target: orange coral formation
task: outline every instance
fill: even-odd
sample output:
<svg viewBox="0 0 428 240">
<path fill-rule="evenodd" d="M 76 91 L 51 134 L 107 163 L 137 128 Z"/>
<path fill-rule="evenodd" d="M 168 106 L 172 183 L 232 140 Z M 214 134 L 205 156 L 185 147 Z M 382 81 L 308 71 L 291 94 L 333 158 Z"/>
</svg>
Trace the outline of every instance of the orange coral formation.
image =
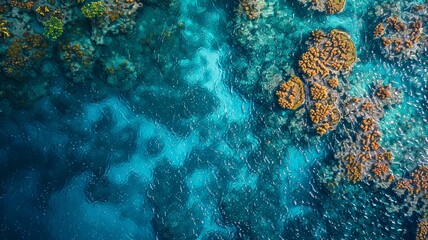
<svg viewBox="0 0 428 240">
<path fill-rule="evenodd" d="M 424 220 L 423 220 L 419 222 L 417 230 L 416 240 L 424 240 L 428 239 L 428 221 Z"/>
<path fill-rule="evenodd" d="M 282 108 L 295 110 L 303 104 L 305 100 L 305 96 L 303 83 L 300 78 L 296 77 L 297 76 L 292 76 L 288 81 L 280 85 L 280 90 L 276 91 L 275 94 L 278 98 L 278 102 L 279 104 Z"/>
<path fill-rule="evenodd" d="M 389 25 L 390 26 L 396 30 L 398 32 L 406 30 L 407 28 L 401 20 L 400 22 L 397 18 L 393 17 L 390 17 L 386 19 L 386 21 Z"/>
<path fill-rule="evenodd" d="M 377 150 L 379 149 L 380 145 L 378 142 L 380 140 L 381 134 L 376 130 L 375 130 L 371 133 L 369 133 L 363 134 L 362 145 L 364 146 L 362 147 L 364 151 Z"/>
<path fill-rule="evenodd" d="M 419 166 L 418 168 L 413 171 L 411 175 L 411 179 L 400 179 L 397 183 L 396 188 L 399 189 L 407 191 L 410 194 L 420 194 L 424 195 L 428 194 L 428 167 L 423 166 Z"/>
<path fill-rule="evenodd" d="M 374 31 L 374 37 L 379 37 L 381 36 L 385 33 L 385 29 L 382 23 L 379 23 L 376 27 Z"/>
<path fill-rule="evenodd" d="M 373 110 L 375 106 L 374 103 L 370 102 L 367 102 L 363 104 L 362 107 L 362 111 L 368 111 Z"/>
<path fill-rule="evenodd" d="M 396 187 L 397 189 L 401 189 L 406 191 L 406 189 L 409 194 L 412 194 L 413 192 L 412 180 L 408 179 L 402 179 L 398 181 Z"/>
<path fill-rule="evenodd" d="M 16 0 L 12 0 L 11 3 L 11 4 L 13 7 L 17 7 L 21 9 L 31 10 L 34 6 L 34 2 L 32 1 L 24 2 L 20 2 Z"/>
<path fill-rule="evenodd" d="M 364 131 L 366 131 L 373 130 L 375 127 L 375 123 L 373 118 L 363 119 L 361 126 L 360 124 L 360 128 Z"/>
<path fill-rule="evenodd" d="M 10 37 L 10 35 L 9 31 L 6 26 L 7 24 L 7 20 L 2 19 L 1 21 L 0 19 L 0 37 L 7 38 L 5 37 Z"/>
<path fill-rule="evenodd" d="M 376 157 L 377 160 L 382 161 L 386 160 L 387 161 L 391 163 L 392 162 L 393 154 L 390 152 L 385 152 L 381 154 L 378 154 Z"/>
<path fill-rule="evenodd" d="M 328 80 L 328 83 L 331 88 L 334 88 L 339 86 L 339 80 L 336 78 L 330 78 L 332 79 Z"/>
<path fill-rule="evenodd" d="M 324 104 L 316 102 L 314 106 L 310 111 L 310 118 L 313 123 L 317 124 L 322 121 L 325 120 L 333 108 L 333 105 L 328 104 Z"/>
<path fill-rule="evenodd" d="M 347 0 L 327 0 L 326 5 L 326 12 L 329 14 L 339 13 L 339 12 L 343 11 L 346 1 Z"/>
<path fill-rule="evenodd" d="M 409 21 L 407 16 L 404 12 L 402 15 L 406 20 L 401 19 L 399 16 L 388 17 L 383 21 L 378 24 L 374 32 L 374 38 L 380 38 L 381 42 L 381 49 L 384 55 L 385 55 L 390 59 L 399 58 L 397 59 L 408 58 L 415 58 L 415 53 L 421 50 L 424 44 L 417 44 L 421 38 L 422 26 L 422 22 L 419 16 L 411 17 L 412 21 Z M 423 38 L 423 42 L 425 43 L 425 38 Z"/>
<path fill-rule="evenodd" d="M 428 189 L 428 168 L 424 166 L 420 166 L 418 170 L 417 168 L 412 174 L 413 181 L 412 179 L 412 181 L 415 187 L 415 192 L 416 194 L 422 191 L 426 194 L 426 193 Z"/>
<path fill-rule="evenodd" d="M 326 38 L 326 34 L 323 31 L 319 30 L 314 30 L 316 31 L 312 31 L 311 36 L 311 40 L 317 43 L 321 42 L 321 41 L 325 36 Z"/>
<path fill-rule="evenodd" d="M 85 46 L 78 43 L 73 44 L 68 41 L 60 42 L 60 57 L 64 62 L 66 66 L 73 74 L 77 74 L 78 71 L 83 68 L 91 68 L 93 63 L 93 57 L 89 49 Z"/>
<path fill-rule="evenodd" d="M 391 97 L 391 93 L 390 92 L 391 87 L 390 85 L 387 85 L 383 86 L 379 86 L 377 90 L 376 91 L 376 96 L 382 100 L 384 100 Z"/>
<path fill-rule="evenodd" d="M 299 0 L 300 2 L 305 3 L 310 3 L 311 5 L 310 9 L 311 8 L 315 10 L 329 14 L 333 14 L 342 12 L 345 6 L 346 0 Z"/>
<path fill-rule="evenodd" d="M 307 52 L 303 53 L 299 62 L 299 67 L 307 76 L 312 77 L 320 74 L 323 79 L 332 72 L 342 71 L 348 71 L 356 60 L 356 51 L 355 46 L 349 35 L 344 32 L 334 29 L 329 34 L 314 45 L 309 48 Z"/>
<path fill-rule="evenodd" d="M 311 98 L 314 100 L 323 100 L 327 98 L 327 89 L 326 87 L 321 85 L 317 83 L 314 83 L 310 89 Z"/>
<path fill-rule="evenodd" d="M 322 135 L 323 135 L 328 132 L 331 128 L 330 124 L 328 123 L 324 123 L 322 124 L 316 128 L 316 130 L 317 134 Z"/>
<path fill-rule="evenodd" d="M 356 161 L 356 157 L 353 155 L 349 155 L 345 158 L 346 162 L 345 166 L 347 170 L 346 174 L 347 172 L 348 179 L 354 183 L 354 184 L 362 179 L 362 165 Z"/>
<path fill-rule="evenodd" d="M 329 116 L 330 116 L 331 122 L 331 124 L 336 125 L 340 122 L 341 116 L 340 112 L 337 108 L 333 108 Z"/>
<path fill-rule="evenodd" d="M 382 44 L 386 47 L 388 47 L 392 42 L 392 40 L 385 38 L 387 37 L 382 37 L 381 40 L 382 40 Z"/>
<path fill-rule="evenodd" d="M 379 162 L 378 162 L 374 164 L 374 168 L 372 169 L 372 173 L 373 172 L 375 176 L 381 177 L 385 175 L 385 174 L 389 172 L 389 166 L 387 164 Z"/>
</svg>

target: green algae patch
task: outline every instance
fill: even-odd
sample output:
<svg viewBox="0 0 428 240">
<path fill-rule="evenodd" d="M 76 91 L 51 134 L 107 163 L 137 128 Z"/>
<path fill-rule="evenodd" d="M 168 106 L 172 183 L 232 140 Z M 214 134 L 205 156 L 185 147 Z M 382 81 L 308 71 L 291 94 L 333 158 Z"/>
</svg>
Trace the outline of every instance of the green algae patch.
<svg viewBox="0 0 428 240">
<path fill-rule="evenodd" d="M 62 35 L 63 31 L 63 24 L 61 20 L 56 17 L 52 17 L 51 19 L 43 23 L 44 27 L 45 27 L 45 31 L 44 35 L 52 40 L 56 40 Z"/>
</svg>

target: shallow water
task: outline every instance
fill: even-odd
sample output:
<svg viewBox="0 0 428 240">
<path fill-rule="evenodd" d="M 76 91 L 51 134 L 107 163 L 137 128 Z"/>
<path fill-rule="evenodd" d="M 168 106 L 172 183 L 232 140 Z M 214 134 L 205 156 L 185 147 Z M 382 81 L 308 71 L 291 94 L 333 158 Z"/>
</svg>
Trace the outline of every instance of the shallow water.
<svg viewBox="0 0 428 240">
<path fill-rule="evenodd" d="M 375 83 L 380 80 L 401 91 L 401 102 L 387 108 L 379 122 L 382 135 L 381 144 L 394 155 L 390 171 L 398 178 L 410 178 L 413 170 L 428 164 L 427 137 L 427 82 L 426 51 L 419 52 L 417 60 L 397 62 L 385 59 L 371 33 L 381 17 L 375 17 L 375 7 L 386 1 L 364 0 L 348 0 L 343 12 L 331 15 L 312 10 L 295 0 L 265 0 L 265 6 L 256 20 L 249 20 L 237 10 L 240 1 L 202 0 L 173 0 L 169 1 L 135 1 L 143 4 L 130 16 L 122 15 L 104 30 L 101 20 L 86 19 L 81 13 L 82 6 L 90 3 L 70 3 L 39 1 L 29 10 L 18 7 L 7 1 L 0 5 L 8 7 L 0 18 L 6 19 L 11 36 L 3 38 L 0 48 L 0 171 L 0 239 L 416 239 L 418 223 L 427 217 L 425 198 L 415 206 L 408 206 L 409 199 L 396 193 L 396 182 L 383 188 L 367 179 L 354 183 L 344 177 L 337 186 L 331 187 L 333 176 L 339 166 L 335 153 L 344 138 L 343 131 L 357 131 L 351 126 L 340 122 L 337 130 L 322 136 L 310 131 L 309 117 L 278 106 L 273 92 L 279 87 L 272 76 L 279 75 L 285 80 L 292 74 L 303 75 L 298 66 L 299 56 L 309 48 L 305 43 L 314 29 L 327 31 L 337 28 L 347 32 L 356 47 L 358 59 L 349 76 L 341 78 L 347 86 L 349 95 L 361 98 L 374 95 Z M 31 35 L 41 34 L 48 44 L 42 58 L 31 59 L 32 50 L 25 50 L 25 67 L 14 65 L 19 72 L 9 73 L 10 45 L 24 36 L 19 20 Z M 61 9 L 64 32 L 57 40 L 48 39 L 43 33 L 43 23 L 47 21 L 35 9 L 45 4 L 51 9 Z M 67 44 L 71 46 L 78 44 L 90 63 L 84 63 L 72 49 L 60 50 Z M 109 7 L 114 1 L 102 0 Z M 72 54 L 71 61 L 67 60 L 66 54 Z M 403 7 L 411 2 L 402 0 Z"/>
</svg>

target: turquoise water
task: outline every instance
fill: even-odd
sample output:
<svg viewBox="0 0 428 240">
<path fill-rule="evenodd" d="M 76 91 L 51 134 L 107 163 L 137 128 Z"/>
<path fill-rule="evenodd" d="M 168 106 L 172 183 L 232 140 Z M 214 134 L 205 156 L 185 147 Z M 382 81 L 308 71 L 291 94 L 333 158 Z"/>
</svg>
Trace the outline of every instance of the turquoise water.
<svg viewBox="0 0 428 240">
<path fill-rule="evenodd" d="M 314 29 L 327 31 L 336 28 L 347 32 L 355 45 L 358 59 L 351 72 L 340 76 L 350 96 L 369 97 L 374 95 L 376 83 L 382 80 L 400 91 L 400 102 L 386 108 L 379 123 L 382 134 L 381 144 L 394 155 L 391 171 L 397 179 L 410 177 L 415 168 L 428 165 L 427 137 L 427 56 L 422 47 L 413 60 L 393 61 L 387 59 L 380 49 L 380 41 L 373 38 L 374 27 L 386 16 L 376 16 L 379 6 L 389 1 L 347 0 L 344 12 L 332 15 L 311 10 L 297 0 L 256 0 L 263 6 L 257 19 L 250 20 L 239 9 L 240 1 L 202 0 L 127 1 L 100 0 L 107 9 L 99 18 L 87 19 L 80 9 L 92 1 L 39 1 L 28 9 L 8 1 L 0 1 L 0 20 L 7 20 L 5 26 L 10 35 L 0 34 L 0 239 L 415 239 L 419 222 L 426 218 L 426 200 L 421 196 L 428 193 L 426 188 L 418 195 L 399 195 L 396 190 L 397 181 L 384 188 L 367 179 L 355 183 L 335 174 L 343 167 L 335 155 L 343 139 L 357 131 L 358 125 L 339 123 L 337 130 L 320 136 L 314 133 L 304 107 L 296 111 L 280 109 L 274 94 L 281 81 L 293 74 L 303 77 L 298 65 L 299 56 L 309 48 L 305 43 Z M 63 31 L 57 39 L 48 38 L 43 23 L 54 17 L 61 19 Z M 402 13 L 412 4 L 423 1 L 400 1 Z M 41 47 L 26 37 L 41 35 Z M 20 46 L 19 58 L 13 58 L 13 44 Z M 428 22 L 425 13 L 421 16 L 424 36 Z M 51 10 L 43 16 L 36 10 L 44 5 Z"/>
</svg>

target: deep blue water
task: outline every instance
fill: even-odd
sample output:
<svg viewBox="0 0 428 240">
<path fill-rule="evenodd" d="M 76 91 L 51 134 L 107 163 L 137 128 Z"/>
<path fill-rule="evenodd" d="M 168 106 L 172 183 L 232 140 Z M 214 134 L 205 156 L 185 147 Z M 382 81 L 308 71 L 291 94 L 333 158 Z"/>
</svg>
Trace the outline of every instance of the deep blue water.
<svg viewBox="0 0 428 240">
<path fill-rule="evenodd" d="M 395 155 L 390 169 L 397 178 L 409 178 L 416 168 L 428 165 L 427 134 L 427 53 L 422 48 L 413 60 L 389 60 L 381 53 L 379 40 L 373 39 L 373 30 L 384 17 L 376 16 L 379 5 L 388 1 L 366 0 L 347 0 L 344 12 L 330 15 L 312 10 L 297 0 L 253 0 L 264 6 L 256 20 L 250 20 L 238 10 L 240 1 L 205 0 L 135 1 L 143 4 L 128 16 L 132 4 L 119 0 L 125 9 L 116 6 L 113 0 L 100 0 L 111 11 L 122 11 L 118 20 L 86 19 L 80 9 L 92 1 L 37 1 L 30 10 L 14 5 L 12 1 L 0 0 L 0 19 L 6 19 L 10 36 L 0 35 L 0 239 L 415 239 L 419 222 L 426 218 L 427 201 L 423 199 L 415 205 L 409 204 L 417 195 L 402 196 L 396 193 L 395 184 L 383 188 L 366 179 L 354 184 L 345 177 L 333 189 L 327 186 L 339 164 L 334 154 L 344 138 L 343 131 L 352 133 L 359 127 L 340 123 L 337 131 L 320 136 L 310 131 L 309 118 L 300 111 L 284 110 L 277 105 L 274 93 L 280 83 L 272 80 L 275 74 L 287 79 L 292 73 L 302 76 L 298 64 L 299 56 L 309 48 L 305 43 L 314 29 L 328 31 L 335 28 L 347 32 L 355 45 L 358 59 L 348 76 L 342 78 L 351 96 L 368 97 L 374 94 L 374 83 L 381 80 L 402 93 L 400 102 L 386 109 L 379 123 L 382 134 L 381 144 Z M 64 33 L 56 40 L 45 37 L 43 23 L 56 15 L 63 23 Z M 41 57 L 34 57 L 37 47 L 23 39 L 40 33 L 46 43 Z M 10 45 L 20 43 L 24 66 L 12 59 Z M 40 6 L 48 6 L 52 11 L 43 17 L 35 10 Z M 412 2 L 402 0 L 400 11 L 407 11 Z M 425 13 L 421 16 L 424 34 L 427 17 Z M 60 13 L 51 16 L 56 8 Z"/>
</svg>

